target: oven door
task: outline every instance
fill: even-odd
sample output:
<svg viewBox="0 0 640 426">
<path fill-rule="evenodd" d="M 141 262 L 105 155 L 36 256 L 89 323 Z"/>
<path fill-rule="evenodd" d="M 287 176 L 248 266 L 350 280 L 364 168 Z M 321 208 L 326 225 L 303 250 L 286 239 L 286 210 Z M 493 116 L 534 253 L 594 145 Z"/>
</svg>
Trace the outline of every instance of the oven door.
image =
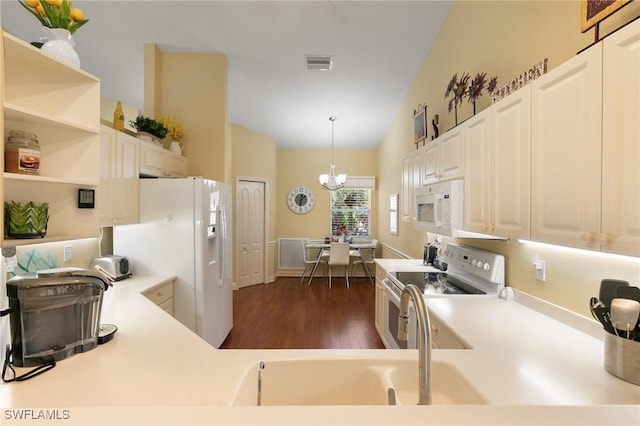
<svg viewBox="0 0 640 426">
<path fill-rule="evenodd" d="M 414 307 L 412 302 L 410 302 L 410 311 L 409 336 L 407 341 L 400 341 L 397 336 L 399 320 L 398 320 L 400 300 L 401 291 L 391 279 L 387 278 L 383 281 L 384 287 L 386 308 L 384 322 L 384 338 L 387 349 L 417 349 L 417 320 Z"/>
</svg>

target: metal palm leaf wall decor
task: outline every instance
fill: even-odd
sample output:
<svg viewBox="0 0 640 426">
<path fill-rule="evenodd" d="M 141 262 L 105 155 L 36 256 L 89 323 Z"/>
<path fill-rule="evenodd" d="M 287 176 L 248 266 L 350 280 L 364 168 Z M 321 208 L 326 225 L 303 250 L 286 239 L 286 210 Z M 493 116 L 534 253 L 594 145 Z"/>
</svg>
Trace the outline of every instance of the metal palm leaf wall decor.
<svg viewBox="0 0 640 426">
<path fill-rule="evenodd" d="M 48 205 L 46 202 L 38 205 L 30 201 L 24 205 L 19 202 L 9 201 L 5 203 L 5 233 L 8 237 L 15 238 L 24 238 L 45 237 L 49 218 Z"/>
<path fill-rule="evenodd" d="M 458 73 L 455 73 L 447 86 L 444 97 L 449 99 L 448 108 L 449 114 L 454 110 L 455 125 L 458 126 L 458 118 L 457 113 L 458 107 L 462 102 L 465 97 L 473 104 L 473 114 L 476 115 L 476 101 L 482 94 L 483 89 L 486 87 L 487 92 L 491 94 L 496 89 L 497 83 L 497 77 L 492 77 L 487 86 L 486 73 L 478 73 L 472 80 L 469 73 L 464 72 L 458 80 Z"/>
</svg>

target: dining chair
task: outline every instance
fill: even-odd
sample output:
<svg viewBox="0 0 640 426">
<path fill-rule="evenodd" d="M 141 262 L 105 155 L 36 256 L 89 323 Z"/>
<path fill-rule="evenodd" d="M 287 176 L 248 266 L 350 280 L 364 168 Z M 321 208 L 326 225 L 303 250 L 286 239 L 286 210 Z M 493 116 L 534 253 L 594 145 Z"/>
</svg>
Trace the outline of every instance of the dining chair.
<svg viewBox="0 0 640 426">
<path fill-rule="evenodd" d="M 328 265 L 327 259 L 322 257 L 322 253 L 319 253 L 318 258 L 312 258 L 310 254 L 310 249 L 308 246 L 309 240 L 301 240 L 303 252 L 303 259 L 305 264 L 305 268 L 302 274 L 300 283 L 302 284 L 305 278 L 307 271 L 309 271 L 309 285 L 310 285 L 314 275 L 314 268 L 318 269 L 316 266 L 322 264 L 323 268 L 323 275 L 326 279 L 326 272 Z"/>
<path fill-rule="evenodd" d="M 328 260 L 329 272 L 329 286 L 331 289 L 332 277 L 332 271 L 334 266 L 344 266 L 345 272 L 346 287 L 349 288 L 349 277 L 348 270 L 350 262 L 350 258 L 349 253 L 351 244 L 347 243 L 334 242 L 330 244 L 329 262 Z"/>
<path fill-rule="evenodd" d="M 371 248 L 367 247 L 359 250 L 351 250 L 357 252 L 357 254 L 352 256 L 354 259 L 351 265 L 351 274 L 354 278 L 357 271 L 357 266 L 361 265 L 366 277 L 369 278 L 372 285 L 375 285 L 373 277 L 372 270 L 370 267 L 375 265 L 375 252 L 377 245 L 377 240 L 372 238 L 371 243 Z"/>
</svg>

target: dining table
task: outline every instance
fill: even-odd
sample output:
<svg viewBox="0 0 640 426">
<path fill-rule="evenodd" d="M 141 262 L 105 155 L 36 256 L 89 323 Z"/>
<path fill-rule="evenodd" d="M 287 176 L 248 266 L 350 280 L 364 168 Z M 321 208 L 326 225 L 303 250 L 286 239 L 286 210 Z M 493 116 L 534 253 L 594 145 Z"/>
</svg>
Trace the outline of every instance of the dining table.
<svg viewBox="0 0 640 426">
<path fill-rule="evenodd" d="M 310 241 L 305 244 L 306 250 L 318 250 L 318 254 L 309 279 L 308 285 L 310 285 L 323 255 L 327 256 L 327 251 L 330 250 L 331 244 L 320 241 Z M 350 242 L 350 250 L 357 250 L 362 259 L 366 259 L 362 255 L 362 250 L 369 250 L 374 251 L 376 248 L 376 244 L 371 242 L 359 242 Z M 363 262 L 363 267 L 365 274 L 372 284 L 373 286 L 374 282 L 373 275 L 366 262 Z"/>
</svg>

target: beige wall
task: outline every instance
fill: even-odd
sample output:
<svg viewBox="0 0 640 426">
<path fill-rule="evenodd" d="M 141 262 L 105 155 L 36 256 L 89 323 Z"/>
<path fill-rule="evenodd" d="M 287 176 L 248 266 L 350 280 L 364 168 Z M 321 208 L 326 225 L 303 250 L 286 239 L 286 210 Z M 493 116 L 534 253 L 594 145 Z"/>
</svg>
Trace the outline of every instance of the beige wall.
<svg viewBox="0 0 640 426">
<path fill-rule="evenodd" d="M 271 220 L 268 231 L 269 240 L 273 240 L 277 238 L 276 231 L 275 219 L 277 211 L 276 205 L 277 177 L 277 148 L 275 142 L 261 135 L 250 130 L 235 124 L 231 124 L 232 156 L 233 193 L 235 194 L 235 183 L 238 177 L 247 178 L 259 178 L 267 181 L 269 186 L 269 200 L 267 200 L 269 213 Z"/>
<path fill-rule="evenodd" d="M 227 110 L 228 86 L 227 82 L 228 64 L 226 56 L 219 54 L 172 53 L 160 52 L 153 44 L 145 45 L 145 93 L 144 114 L 153 117 L 160 116 L 175 115 L 178 122 L 182 124 L 185 131 L 183 155 L 189 159 L 189 174 L 229 183 L 231 172 L 231 153 Z"/>
<path fill-rule="evenodd" d="M 268 262 L 265 280 L 270 283 L 274 278 L 276 266 L 277 248 L 275 241 L 277 237 L 275 231 L 277 213 L 276 205 L 277 171 L 277 148 L 274 141 L 241 126 L 234 124 L 230 124 L 230 133 L 232 160 L 232 166 L 231 175 L 233 197 L 235 201 L 236 185 L 238 178 L 256 179 L 266 182 L 267 188 L 268 223 L 266 247 L 268 251 L 267 256 Z M 236 248 L 236 220 L 234 216 L 233 223 L 233 247 Z M 233 258 L 234 282 L 236 275 L 235 254 Z"/>
<path fill-rule="evenodd" d="M 276 200 L 276 238 L 285 238 L 308 237 L 312 239 L 322 239 L 329 235 L 329 192 L 322 187 L 318 180 L 318 176 L 323 173 L 328 173 L 331 162 L 331 150 L 298 150 L 278 150 L 278 164 Z M 353 176 L 376 176 L 378 172 L 377 152 L 373 150 L 336 150 L 334 155 L 337 172 Z M 293 188 L 301 185 L 306 186 L 313 191 L 316 199 L 315 207 L 308 214 L 295 214 L 287 207 L 287 194 Z M 377 208 L 378 202 L 377 191 L 372 191 L 372 226 L 374 233 L 377 217 Z"/>
<path fill-rule="evenodd" d="M 393 121 L 378 151 L 380 180 L 378 230 L 379 238 L 396 249 L 413 257 L 421 257 L 423 245 L 429 237 L 424 233 L 415 231 L 411 223 L 401 221 L 398 236 L 389 235 L 386 226 L 388 218 L 384 209 L 385 201 L 390 193 L 401 193 L 401 160 L 415 148 L 412 142 L 412 111 L 421 103 L 428 103 L 428 118 L 439 113 L 441 133 L 454 126 L 453 115 L 448 113 L 445 89 L 453 74 L 486 72 L 489 77 L 496 75 L 500 86 L 541 59 L 548 58 L 549 69 L 553 69 L 594 41 L 593 29 L 584 34 L 580 33 L 580 1 L 456 1 Z M 507 284 L 588 316 L 588 297 L 596 295 L 600 280 L 605 277 L 627 279 L 636 285 L 640 284 L 640 267 L 639 260 L 619 257 L 615 259 L 588 252 L 575 251 L 546 246 L 529 246 L 515 241 L 504 243 L 461 240 L 461 243 L 485 248 L 505 254 L 507 258 Z M 601 35 L 640 14 L 640 2 L 635 2 L 624 8 L 602 25 Z M 547 263 L 547 280 L 544 284 L 534 280 L 530 257 L 538 253 Z M 460 122 L 472 115 L 471 106 L 464 101 L 458 115 Z M 490 101 L 486 93 L 478 103 L 478 111 L 487 107 Z"/>
</svg>

